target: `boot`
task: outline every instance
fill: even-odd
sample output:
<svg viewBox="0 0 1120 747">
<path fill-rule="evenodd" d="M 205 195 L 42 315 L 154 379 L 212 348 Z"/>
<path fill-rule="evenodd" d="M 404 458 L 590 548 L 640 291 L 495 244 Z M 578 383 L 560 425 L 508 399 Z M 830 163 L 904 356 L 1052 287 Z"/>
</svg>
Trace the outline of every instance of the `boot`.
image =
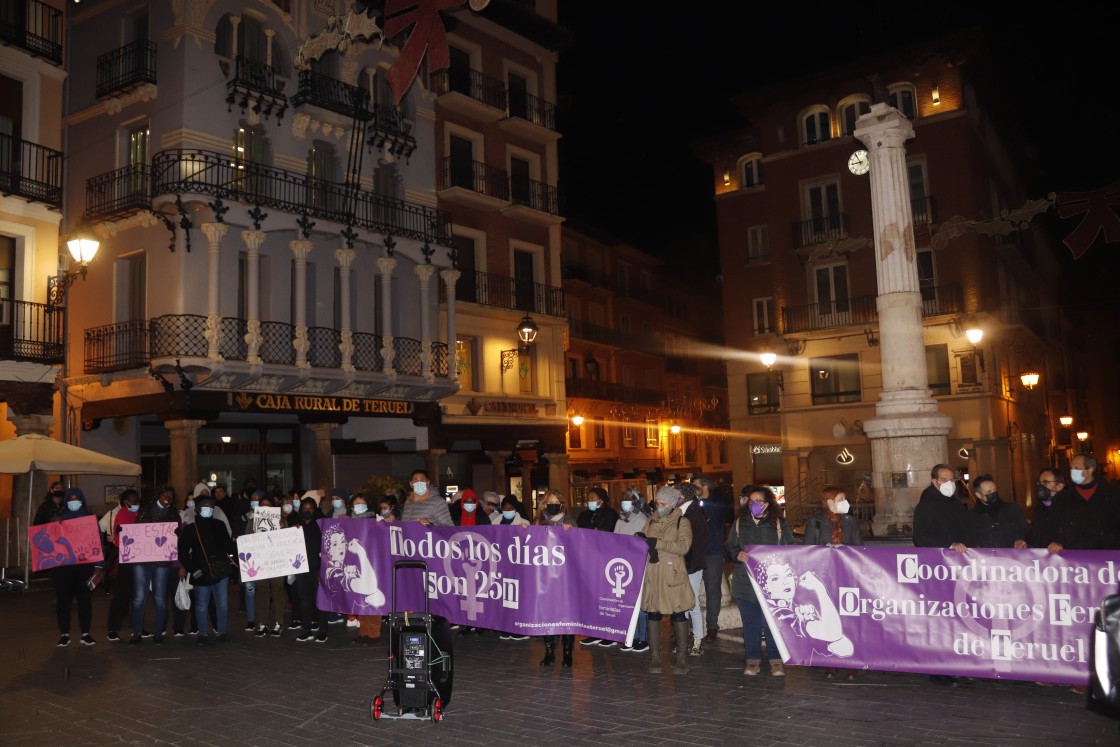
<svg viewBox="0 0 1120 747">
<path fill-rule="evenodd" d="M 662 640 L 662 623 L 660 619 L 658 620 L 649 620 L 647 633 L 650 653 L 649 673 L 661 674 Z"/>
<path fill-rule="evenodd" d="M 786 674 L 783 662 L 779 659 L 770 659 L 769 662 L 772 676 L 777 677 L 784 677 Z"/>
<path fill-rule="evenodd" d="M 566 635 L 562 637 L 563 653 L 562 666 L 566 668 L 572 667 L 572 658 L 574 643 L 574 635 Z"/>
<path fill-rule="evenodd" d="M 689 630 L 690 624 L 688 620 L 674 621 L 673 626 L 675 630 L 678 643 L 676 658 L 673 668 L 673 674 L 687 674 L 689 670 L 688 658 L 689 656 L 689 650 L 686 643 L 689 639 Z"/>
<path fill-rule="evenodd" d="M 553 643 L 545 643 L 545 655 L 539 663 L 539 666 L 544 667 L 553 665 L 555 660 L 554 653 L 554 649 L 555 647 Z"/>
</svg>

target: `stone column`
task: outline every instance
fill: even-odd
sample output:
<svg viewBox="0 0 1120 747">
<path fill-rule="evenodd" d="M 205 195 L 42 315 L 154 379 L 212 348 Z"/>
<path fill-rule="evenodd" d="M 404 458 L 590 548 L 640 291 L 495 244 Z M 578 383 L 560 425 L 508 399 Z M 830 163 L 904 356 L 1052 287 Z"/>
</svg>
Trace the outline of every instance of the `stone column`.
<svg viewBox="0 0 1120 747">
<path fill-rule="evenodd" d="M 273 57 L 273 39 L 276 33 L 274 29 L 269 28 L 265 28 L 263 32 L 266 38 L 266 64 L 270 66 L 272 65 Z"/>
<path fill-rule="evenodd" d="M 376 260 L 381 274 L 382 298 L 382 328 L 381 332 L 382 340 L 383 373 L 390 375 L 395 374 L 394 363 L 394 350 L 392 330 L 392 295 L 391 288 L 392 274 L 397 262 L 396 258 L 384 257 Z"/>
<path fill-rule="evenodd" d="M 459 381 L 459 373 L 457 363 L 457 337 L 456 314 L 456 283 L 462 272 L 456 269 L 446 269 L 439 272 L 445 286 L 447 313 L 447 370 L 446 375 L 454 381 Z"/>
<path fill-rule="evenodd" d="M 232 58 L 236 58 L 240 52 L 238 45 L 238 37 L 239 39 L 238 28 L 242 18 L 238 15 L 231 15 L 230 18 L 231 29 L 230 33 L 231 55 Z"/>
<path fill-rule="evenodd" d="M 549 464 L 549 482 L 547 487 L 558 490 L 567 497 L 571 493 L 569 455 L 565 453 L 549 453 L 544 455 Z M 542 486 L 533 486 L 539 491 Z"/>
<path fill-rule="evenodd" d="M 433 484 L 440 486 L 442 493 L 443 481 L 440 471 L 440 457 L 446 453 L 446 449 L 429 449 L 426 454 L 426 468 Z"/>
<path fill-rule="evenodd" d="M 259 350 L 261 342 L 261 329 L 259 303 L 259 281 L 260 249 L 266 237 L 264 231 L 254 230 L 246 230 L 241 233 L 242 239 L 246 246 L 246 269 L 248 285 L 246 302 L 247 308 L 247 330 L 244 338 L 247 345 L 247 363 L 254 365 L 261 365 Z"/>
<path fill-rule="evenodd" d="M 169 433 L 170 445 L 169 482 L 179 494 L 189 495 L 199 479 L 198 460 L 198 430 L 208 422 L 204 420 L 185 420 L 168 421 L 164 423 Z"/>
<path fill-rule="evenodd" d="M 221 338 L 220 295 L 220 262 L 221 240 L 229 229 L 225 223 L 207 222 L 200 225 L 208 243 L 208 285 L 207 289 L 208 303 L 207 325 L 205 335 L 208 345 L 208 359 L 217 363 L 221 358 L 220 349 Z"/>
<path fill-rule="evenodd" d="M 431 264 L 422 264 L 415 267 L 415 272 L 419 279 L 419 292 L 421 327 L 421 339 L 422 375 L 430 378 L 432 374 L 431 357 L 431 348 L 432 336 L 431 332 L 430 293 L 430 279 L 437 269 Z"/>
<path fill-rule="evenodd" d="M 333 459 L 331 445 L 331 434 L 341 424 L 326 422 L 305 424 L 314 436 L 314 442 L 313 453 L 314 457 L 313 470 L 314 487 L 323 489 L 328 496 L 334 485 Z"/>
<path fill-rule="evenodd" d="M 490 457 L 492 461 L 492 473 L 493 489 L 500 494 L 505 495 L 509 487 L 506 472 L 506 460 L 512 455 L 512 451 L 485 451 L 486 455 Z"/>
<path fill-rule="evenodd" d="M 293 344 L 295 351 L 295 363 L 297 367 L 305 368 L 309 367 L 307 356 L 309 346 L 306 301 L 306 280 L 307 258 L 312 248 L 312 244 L 309 240 L 298 239 L 289 241 L 289 247 L 294 256 L 295 280 L 295 287 L 293 291 L 295 298 L 295 317 L 293 321 L 295 329 Z"/>
<path fill-rule="evenodd" d="M 894 108 L 882 103 L 873 105 L 869 114 L 859 118 L 854 135 L 868 148 L 878 289 L 879 336 L 883 387 L 874 418 L 865 421 L 864 428 L 871 442 L 876 509 L 871 531 L 877 536 L 912 533 L 913 508 L 928 481 L 925 476 L 934 464 L 947 461 L 947 438 L 952 419 L 940 413 L 928 387 L 916 252 L 905 160 L 905 141 L 915 136 L 910 121 Z"/>
<path fill-rule="evenodd" d="M 340 267 L 340 290 L 341 324 L 340 337 L 341 367 L 344 371 L 351 372 L 355 370 L 352 361 L 354 348 L 352 340 L 352 321 L 350 317 L 351 281 L 351 266 L 357 254 L 355 250 L 348 248 L 340 248 L 335 251 L 335 257 Z"/>
</svg>

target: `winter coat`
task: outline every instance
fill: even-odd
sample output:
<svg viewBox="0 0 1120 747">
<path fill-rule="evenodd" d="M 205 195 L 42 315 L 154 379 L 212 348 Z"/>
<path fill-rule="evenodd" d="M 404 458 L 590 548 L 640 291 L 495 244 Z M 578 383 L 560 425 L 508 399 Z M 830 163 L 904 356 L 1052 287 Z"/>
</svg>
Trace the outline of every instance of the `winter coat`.
<svg viewBox="0 0 1120 747">
<path fill-rule="evenodd" d="M 178 550 L 179 562 L 187 571 L 190 576 L 192 584 L 196 586 L 208 586 L 218 582 L 210 573 L 210 567 L 207 561 L 213 562 L 223 557 L 228 558 L 237 553 L 237 548 L 225 525 L 218 519 L 197 517 L 193 523 L 181 527 Z M 235 563 L 231 563 L 234 573 L 237 567 Z"/>
<path fill-rule="evenodd" d="M 613 532 L 618 518 L 617 512 L 609 506 L 604 504 L 594 511 L 586 509 L 579 514 L 576 524 L 578 528 L 590 529 L 601 531 Z"/>
<path fill-rule="evenodd" d="M 994 503 L 992 511 L 984 510 L 979 502 L 968 513 L 970 536 L 968 546 L 987 548 L 1013 548 L 1016 541 L 1026 539 L 1029 527 L 1023 510 L 1016 504 L 1001 499 Z"/>
<path fill-rule="evenodd" d="M 692 544 L 685 557 L 687 571 L 690 575 L 704 570 L 707 566 L 707 550 L 709 542 L 709 528 L 706 516 L 698 500 L 692 500 L 684 510 L 684 517 L 690 524 L 692 535 Z"/>
<path fill-rule="evenodd" d="M 777 527 L 771 520 L 765 520 L 757 524 L 748 512 L 734 522 L 725 544 L 726 553 L 735 563 L 731 579 L 731 597 L 758 604 L 758 600 L 747 574 L 745 563 L 737 561 L 738 553 L 750 545 L 786 545 L 793 544 L 793 536 L 784 518 L 780 518 Z"/>
<path fill-rule="evenodd" d="M 827 545 L 832 544 L 832 526 L 824 509 L 819 509 L 807 519 L 803 541 L 802 545 Z M 860 532 L 858 519 L 850 515 L 843 515 L 840 520 L 841 530 L 841 544 L 848 546 L 859 546 L 863 545 Z"/>
<path fill-rule="evenodd" d="M 921 494 L 913 515 L 913 543 L 915 547 L 932 547 L 947 548 L 956 543 L 967 545 L 969 541 L 968 520 L 965 506 L 955 497 L 945 497 L 937 488 L 930 485 Z"/>
<path fill-rule="evenodd" d="M 675 508 L 667 517 L 656 514 L 650 519 L 645 528 L 645 536 L 657 540 L 653 547 L 657 553 L 657 562 L 647 561 L 645 581 L 641 607 L 643 611 L 667 614 L 691 610 L 696 602 L 689 580 L 684 557 L 692 543 L 691 523 Z"/>
</svg>

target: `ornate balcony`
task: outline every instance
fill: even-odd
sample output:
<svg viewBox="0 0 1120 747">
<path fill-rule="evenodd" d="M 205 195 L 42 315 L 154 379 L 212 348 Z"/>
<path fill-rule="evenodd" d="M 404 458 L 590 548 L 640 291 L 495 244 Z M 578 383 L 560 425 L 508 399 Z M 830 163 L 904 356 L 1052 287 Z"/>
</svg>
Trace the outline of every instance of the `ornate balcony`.
<svg viewBox="0 0 1120 747">
<path fill-rule="evenodd" d="M 824 303 L 815 303 L 802 306 L 782 308 L 782 334 L 790 334 L 849 326 L 861 326 L 872 325 L 878 323 L 876 295 L 865 295 Z M 961 313 L 963 309 L 963 299 L 960 287 L 954 284 L 940 286 L 929 286 L 921 289 L 923 317 Z"/>
<path fill-rule="evenodd" d="M 85 216 L 95 220 L 103 220 L 122 217 L 143 210 L 151 210 L 151 168 L 144 164 L 136 164 L 87 179 Z"/>
<path fill-rule="evenodd" d="M 251 108 L 255 113 L 266 119 L 274 114 L 279 122 L 287 108 L 287 97 L 282 93 L 283 81 L 277 80 L 273 66 L 238 55 L 235 59 L 234 75 L 227 82 L 227 95 L 226 100 L 230 112 L 235 104 L 245 113 Z"/>
<path fill-rule="evenodd" d="M 456 285 L 456 300 L 470 302 L 493 307 L 564 317 L 563 289 L 538 283 L 519 280 L 512 277 L 482 272 L 463 273 Z M 446 302 L 445 286 L 440 283 L 440 302 Z"/>
<path fill-rule="evenodd" d="M 64 356 L 63 333 L 63 310 L 61 306 L 9 299 L 0 299 L 0 360 L 13 360 L 52 365 L 61 365 Z"/>
<path fill-rule="evenodd" d="M 405 121 L 403 112 L 396 108 L 380 105 L 375 105 L 372 111 L 372 117 L 367 125 L 367 144 L 398 157 L 402 156 L 407 160 L 416 148 L 416 139 L 411 133 L 411 124 Z"/>
<path fill-rule="evenodd" d="M 478 208 L 496 210 L 509 205 L 509 178 L 507 172 L 480 162 L 448 156 L 441 159 L 437 189 L 439 197 L 455 203 Z"/>
<path fill-rule="evenodd" d="M 605 382 L 582 378 L 565 378 L 567 398 L 571 399 L 576 397 L 612 402 L 652 406 L 660 406 L 667 398 L 664 392 L 657 390 L 643 389 L 610 382 Z"/>
<path fill-rule="evenodd" d="M 0 134 L 0 194 L 17 196 L 35 202 L 40 202 L 59 209 L 62 203 L 63 154 L 35 143 Z"/>
<path fill-rule="evenodd" d="M 96 97 L 102 99 L 127 92 L 146 84 L 157 84 L 157 44 L 149 40 L 141 39 L 97 57 L 97 70 Z"/>
<path fill-rule="evenodd" d="M 135 320 L 84 330 L 84 373 L 89 374 L 97 374 L 136 369 L 146 367 L 149 362 L 149 334 L 148 325 L 145 320 Z"/>
<path fill-rule="evenodd" d="M 0 42 L 22 48 L 36 56 L 42 57 L 57 65 L 61 65 L 63 60 L 63 12 L 39 0 L 4 0 L 0 5 Z"/>
<path fill-rule="evenodd" d="M 793 243 L 795 249 L 809 247 L 849 237 L 849 219 L 847 214 L 842 213 L 803 221 L 799 221 L 792 224 Z"/>
<path fill-rule="evenodd" d="M 293 106 L 297 108 L 304 105 L 311 105 L 343 115 L 348 118 L 369 121 L 373 115 L 369 107 L 370 97 L 367 90 L 343 82 L 309 69 L 300 70 L 297 91 L 291 101 Z"/>
<path fill-rule="evenodd" d="M 454 68 L 436 72 L 431 77 L 431 84 L 439 103 L 450 110 L 490 123 L 498 121 L 506 116 L 506 88 L 503 82 L 471 69 Z"/>
<path fill-rule="evenodd" d="M 555 142 L 561 135 L 557 131 L 556 108 L 554 104 L 524 91 L 509 90 L 508 95 L 508 117 L 500 121 L 500 127 L 509 134 L 519 136 L 543 144 Z"/>
</svg>

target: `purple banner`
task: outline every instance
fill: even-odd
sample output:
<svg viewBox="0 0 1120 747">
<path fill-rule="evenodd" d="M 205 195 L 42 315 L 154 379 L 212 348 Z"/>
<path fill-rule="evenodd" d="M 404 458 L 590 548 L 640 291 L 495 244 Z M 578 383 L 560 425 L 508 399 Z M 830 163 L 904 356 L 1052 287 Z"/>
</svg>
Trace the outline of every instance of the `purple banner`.
<svg viewBox="0 0 1120 747">
<path fill-rule="evenodd" d="M 619 641 L 630 639 L 637 616 L 648 548 L 642 539 L 588 530 L 530 526 L 436 527 L 407 522 L 386 522 L 354 519 L 326 519 L 318 521 L 323 531 L 322 560 L 318 604 L 321 609 L 350 614 L 388 614 L 393 606 L 393 562 L 403 559 L 425 561 L 428 575 L 424 580 L 419 569 L 399 569 L 395 609 L 423 612 L 425 589 L 431 612 L 455 623 L 528 635 L 579 634 Z"/>
<path fill-rule="evenodd" d="M 749 546 L 746 567 L 783 659 L 789 664 L 981 677 L 1083 685 L 1088 682 L 1093 617 L 1103 598 L 1117 591 L 1120 554 L 1113 552 L 1067 551 L 1055 556 L 1043 550 L 970 549 L 967 553 L 928 548 Z"/>
</svg>

